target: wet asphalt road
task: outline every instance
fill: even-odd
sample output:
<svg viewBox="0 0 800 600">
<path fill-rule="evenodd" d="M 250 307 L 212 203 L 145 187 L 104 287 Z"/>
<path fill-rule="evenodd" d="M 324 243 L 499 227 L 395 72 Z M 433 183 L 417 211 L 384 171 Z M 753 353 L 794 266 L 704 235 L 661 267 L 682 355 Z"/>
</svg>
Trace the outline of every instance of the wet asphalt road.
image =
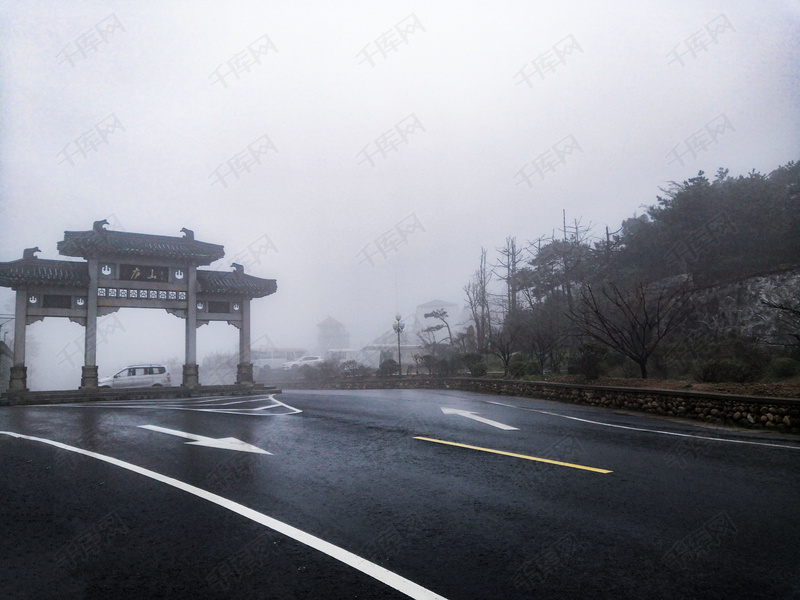
<svg viewBox="0 0 800 600">
<path fill-rule="evenodd" d="M 192 399 L 0 408 L 0 430 L 39 439 L 0 435 L 0 598 L 248 598 L 375 598 L 440 597 L 452 600 L 539 598 L 800 598 L 800 441 L 795 437 L 726 430 L 544 401 L 443 391 L 364 391 L 288 391 L 273 398 Z M 216 439 L 237 438 L 272 454 L 262 454 L 198 445 L 174 432 Z M 343 561 L 348 552 L 358 556 L 362 570 Z M 443 409 L 467 411 L 489 423 Z M 171 478 L 168 482 L 154 479 L 150 472 Z"/>
</svg>

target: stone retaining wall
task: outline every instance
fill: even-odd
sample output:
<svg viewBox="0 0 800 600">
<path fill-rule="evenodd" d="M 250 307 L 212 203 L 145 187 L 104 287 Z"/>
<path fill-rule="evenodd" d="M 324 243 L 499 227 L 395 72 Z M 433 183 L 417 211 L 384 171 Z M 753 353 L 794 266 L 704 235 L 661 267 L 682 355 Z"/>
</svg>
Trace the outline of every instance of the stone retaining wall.
<svg viewBox="0 0 800 600">
<path fill-rule="evenodd" d="M 447 389 L 503 395 L 538 398 L 570 403 L 637 411 L 659 415 L 697 420 L 712 423 L 756 429 L 769 429 L 786 433 L 800 434 L 800 399 L 743 396 L 687 391 L 615 387 L 493 379 L 463 378 L 406 377 L 402 378 L 335 380 L 327 382 L 286 381 L 278 382 L 285 389 Z"/>
</svg>

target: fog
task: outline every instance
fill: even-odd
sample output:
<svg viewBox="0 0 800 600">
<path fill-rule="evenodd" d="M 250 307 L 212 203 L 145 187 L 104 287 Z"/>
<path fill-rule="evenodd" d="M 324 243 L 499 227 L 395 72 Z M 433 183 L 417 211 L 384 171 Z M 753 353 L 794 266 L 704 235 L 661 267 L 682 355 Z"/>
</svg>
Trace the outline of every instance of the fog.
<svg viewBox="0 0 800 600">
<path fill-rule="evenodd" d="M 770 170 L 795 158 L 800 147 L 800 1 L 772 1 L 446 2 L 43 2 L 6 2 L 0 11 L 2 38 L 0 262 L 20 259 L 24 248 L 39 246 L 41 258 L 59 258 L 56 247 L 65 230 L 86 230 L 105 217 L 110 229 L 178 236 L 184 226 L 199 240 L 224 245 L 227 257 L 209 267 L 225 271 L 236 260 L 252 275 L 278 280 L 278 293 L 252 302 L 254 343 L 316 348 L 317 324 L 330 315 L 345 325 L 356 348 L 390 329 L 396 312 L 411 314 L 417 305 L 436 299 L 463 305 L 463 286 L 477 268 L 481 247 L 497 248 L 511 235 L 523 243 L 560 228 L 563 212 L 600 232 L 654 203 L 661 187 L 724 166 L 734 175 Z M 123 309 L 107 318 L 97 350 L 101 376 L 135 361 L 183 360 L 183 321 L 162 311 Z M 83 327 L 48 318 L 29 327 L 29 383 L 33 389 L 78 386 Z M 218 322 L 198 329 L 198 357 L 236 349 L 238 331 Z M 0 313 L 13 312 L 13 290 L 1 288 Z"/>
</svg>

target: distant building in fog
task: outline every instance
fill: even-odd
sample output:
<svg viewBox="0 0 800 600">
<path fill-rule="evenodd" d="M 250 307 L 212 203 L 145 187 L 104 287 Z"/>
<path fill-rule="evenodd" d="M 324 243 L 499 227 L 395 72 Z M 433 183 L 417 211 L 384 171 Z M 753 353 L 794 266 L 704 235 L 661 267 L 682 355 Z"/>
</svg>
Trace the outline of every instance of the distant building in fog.
<svg viewBox="0 0 800 600">
<path fill-rule="evenodd" d="M 333 349 L 344 349 L 349 348 L 350 340 L 350 336 L 342 323 L 329 316 L 318 325 L 318 351 L 321 356 Z"/>
</svg>

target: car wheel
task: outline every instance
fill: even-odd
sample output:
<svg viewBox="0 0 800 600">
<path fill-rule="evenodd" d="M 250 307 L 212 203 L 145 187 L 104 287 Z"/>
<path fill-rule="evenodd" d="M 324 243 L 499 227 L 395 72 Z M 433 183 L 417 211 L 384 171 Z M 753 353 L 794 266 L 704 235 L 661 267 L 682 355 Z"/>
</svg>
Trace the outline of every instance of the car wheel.
<svg viewBox="0 0 800 600">
<path fill-rule="evenodd" d="M 153 384 L 152 388 L 153 387 L 163 387 L 163 385 L 161 384 Z"/>
</svg>

